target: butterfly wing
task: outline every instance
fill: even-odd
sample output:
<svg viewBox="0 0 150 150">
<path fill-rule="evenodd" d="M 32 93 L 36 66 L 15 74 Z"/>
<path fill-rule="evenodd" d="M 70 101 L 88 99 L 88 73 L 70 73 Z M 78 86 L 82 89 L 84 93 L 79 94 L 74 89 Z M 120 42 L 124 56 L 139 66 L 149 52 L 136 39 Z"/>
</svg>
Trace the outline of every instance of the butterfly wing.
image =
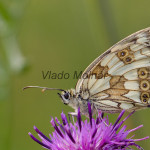
<svg viewBox="0 0 150 150">
<path fill-rule="evenodd" d="M 145 29 L 137 32 L 129 36 L 116 44 L 109 49 L 92 62 L 83 73 L 76 86 L 76 92 L 80 94 L 83 99 L 89 100 L 95 105 L 96 109 L 99 109 L 103 111 L 112 113 L 119 112 L 123 109 L 130 110 L 128 111 L 140 109 L 149 106 L 150 98 L 150 39 L 150 28 Z"/>
</svg>

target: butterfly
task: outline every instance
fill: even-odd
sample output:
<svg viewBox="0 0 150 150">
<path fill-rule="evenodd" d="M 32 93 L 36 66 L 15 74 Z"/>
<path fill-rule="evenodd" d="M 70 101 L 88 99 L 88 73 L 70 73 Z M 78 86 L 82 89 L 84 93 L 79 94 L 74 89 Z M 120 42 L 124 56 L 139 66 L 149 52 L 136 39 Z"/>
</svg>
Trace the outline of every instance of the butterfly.
<svg viewBox="0 0 150 150">
<path fill-rule="evenodd" d="M 88 108 L 87 103 L 90 101 L 93 113 L 96 113 L 98 109 L 103 112 L 110 113 L 118 113 L 122 111 L 122 110 L 131 111 L 137 110 L 145 108 L 150 107 L 150 27 L 139 31 L 127 37 L 114 45 L 93 61 L 85 70 L 78 81 L 76 85 L 75 89 L 66 90 L 35 86 L 28 86 L 24 88 L 34 87 L 43 88 L 43 91 L 48 90 L 59 90 L 63 93 L 58 93 L 63 103 L 72 107 L 75 111 L 75 112 L 68 113 L 72 115 L 77 115 L 77 110 L 79 106 L 82 114 L 88 116 Z"/>
</svg>

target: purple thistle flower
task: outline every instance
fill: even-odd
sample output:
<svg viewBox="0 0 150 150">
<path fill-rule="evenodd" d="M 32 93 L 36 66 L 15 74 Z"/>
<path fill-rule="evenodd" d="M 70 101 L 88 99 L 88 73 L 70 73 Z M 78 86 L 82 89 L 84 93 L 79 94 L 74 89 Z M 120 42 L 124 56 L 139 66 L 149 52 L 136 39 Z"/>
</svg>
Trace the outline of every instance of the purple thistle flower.
<svg viewBox="0 0 150 150">
<path fill-rule="evenodd" d="M 133 139 L 134 135 L 132 137 L 128 138 L 127 139 L 128 134 L 144 126 L 142 125 L 141 125 L 133 129 L 127 130 L 126 129 L 126 125 L 122 126 L 122 125 L 134 112 L 130 113 L 124 120 L 120 121 L 125 111 L 123 110 L 118 117 L 114 125 L 111 123 L 109 123 L 108 117 L 102 118 L 103 113 L 99 112 L 97 117 L 96 120 L 92 117 L 92 112 L 90 103 L 88 103 L 89 117 L 89 123 L 87 120 L 83 121 L 82 121 L 80 112 L 80 108 L 78 108 L 78 110 L 77 121 L 72 123 L 68 121 L 66 116 L 62 111 L 61 116 L 63 124 L 61 124 L 56 117 L 54 121 L 54 118 L 51 119 L 51 123 L 55 130 L 52 134 L 53 135 L 49 134 L 50 138 L 46 137 L 41 131 L 34 126 L 34 130 L 37 132 L 39 137 L 40 137 L 41 141 L 40 141 L 36 138 L 30 133 L 29 134 L 32 139 L 41 145 L 45 148 L 51 150 L 120 150 L 133 149 L 129 146 L 134 146 L 138 149 L 142 149 L 142 147 L 141 147 L 134 142 L 138 141 L 145 140 L 149 138 L 148 136 L 140 139 Z"/>
</svg>

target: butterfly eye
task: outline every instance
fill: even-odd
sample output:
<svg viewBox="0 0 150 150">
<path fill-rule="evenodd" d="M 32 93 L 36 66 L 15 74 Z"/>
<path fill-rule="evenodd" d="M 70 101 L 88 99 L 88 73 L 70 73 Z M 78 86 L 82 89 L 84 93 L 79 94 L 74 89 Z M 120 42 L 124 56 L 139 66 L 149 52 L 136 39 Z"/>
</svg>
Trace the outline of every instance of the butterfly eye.
<svg viewBox="0 0 150 150">
<path fill-rule="evenodd" d="M 149 89 L 150 87 L 150 85 L 148 81 L 146 80 L 142 80 L 140 84 L 140 88 L 145 91 Z"/>
<path fill-rule="evenodd" d="M 138 72 L 139 78 L 143 79 L 147 78 L 148 74 L 148 72 L 146 68 L 141 68 L 141 70 L 140 68 Z"/>
<path fill-rule="evenodd" d="M 64 95 L 64 97 L 65 99 L 69 99 L 69 93 L 67 91 Z"/>
<path fill-rule="evenodd" d="M 141 100 L 143 103 L 147 103 L 149 98 L 149 93 L 145 92 L 144 91 L 141 95 Z"/>
</svg>

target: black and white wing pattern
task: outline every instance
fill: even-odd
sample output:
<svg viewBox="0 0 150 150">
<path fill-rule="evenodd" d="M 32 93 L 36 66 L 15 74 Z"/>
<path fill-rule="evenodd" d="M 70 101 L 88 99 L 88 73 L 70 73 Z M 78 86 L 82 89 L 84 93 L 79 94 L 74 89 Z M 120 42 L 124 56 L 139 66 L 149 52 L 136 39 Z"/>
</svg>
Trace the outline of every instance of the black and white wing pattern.
<svg viewBox="0 0 150 150">
<path fill-rule="evenodd" d="M 109 49 L 92 62 L 83 73 L 76 86 L 76 93 L 79 93 L 81 95 L 82 99 L 89 100 L 93 103 L 96 108 L 109 113 L 115 113 L 119 112 L 123 109 L 130 111 L 145 108 L 150 105 L 150 27 L 145 29 L 137 32 L 129 36 L 116 44 Z"/>
</svg>

